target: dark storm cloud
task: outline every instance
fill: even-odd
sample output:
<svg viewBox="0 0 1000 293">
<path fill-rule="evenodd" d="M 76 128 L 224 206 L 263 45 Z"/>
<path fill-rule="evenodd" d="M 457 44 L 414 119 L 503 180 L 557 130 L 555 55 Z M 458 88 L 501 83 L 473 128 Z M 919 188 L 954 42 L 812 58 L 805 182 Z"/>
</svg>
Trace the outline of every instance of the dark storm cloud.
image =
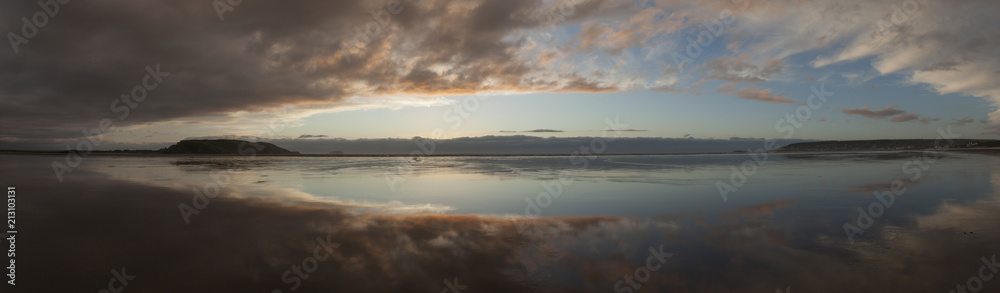
<svg viewBox="0 0 1000 293">
<path fill-rule="evenodd" d="M 244 1 L 220 21 L 211 1 L 115 1 L 101 0 L 68 2 L 26 43 L 0 51 L 0 105 L 6 112 L 0 119 L 0 138 L 9 141 L 81 137 L 80 129 L 95 127 L 99 119 L 112 118 L 118 126 L 170 120 L 174 118 L 264 109 L 288 104 L 335 103 L 349 96 L 375 96 L 404 93 L 416 95 L 464 94 L 485 91 L 601 91 L 609 88 L 567 72 L 559 76 L 564 80 L 525 77 L 544 70 L 517 56 L 523 39 L 506 37 L 518 30 L 546 24 L 541 1 L 489 1 L 483 2 L 401 1 L 399 14 L 388 13 L 388 1 Z M 170 75 L 121 122 L 110 103 L 142 82 L 148 66 L 158 66 Z M 0 32 L 22 34 L 22 19 L 42 10 L 35 1 L 11 1 L 0 12 Z M 591 5 L 605 1 L 590 1 L 573 15 L 580 18 L 596 12 Z M 353 28 L 378 32 L 364 41 Z"/>
</svg>

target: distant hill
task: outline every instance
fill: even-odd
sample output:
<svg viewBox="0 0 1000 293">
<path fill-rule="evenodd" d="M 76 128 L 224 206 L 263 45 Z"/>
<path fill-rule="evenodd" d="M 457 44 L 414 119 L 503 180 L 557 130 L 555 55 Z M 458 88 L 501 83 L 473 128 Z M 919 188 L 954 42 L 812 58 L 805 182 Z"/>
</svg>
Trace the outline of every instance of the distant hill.
<svg viewBox="0 0 1000 293">
<path fill-rule="evenodd" d="M 934 148 L 935 139 L 902 139 L 896 140 L 884 139 L 882 140 L 869 140 L 835 141 L 806 142 L 790 144 L 777 150 L 779 151 L 857 151 L 880 150 L 920 150 Z M 970 148 L 993 147 L 1000 147 L 1000 141 L 996 140 L 970 139 L 954 139 L 949 146 L 951 148 Z M 942 140 L 938 145 L 942 147 L 946 145 L 948 141 Z"/>
<path fill-rule="evenodd" d="M 297 152 L 290 151 L 267 142 L 251 142 L 239 140 L 214 139 L 210 140 L 183 140 L 165 149 L 161 150 L 162 153 L 170 154 L 248 154 L 252 151 L 258 154 L 269 154 L 273 155 L 292 154 L 300 154 Z"/>
</svg>

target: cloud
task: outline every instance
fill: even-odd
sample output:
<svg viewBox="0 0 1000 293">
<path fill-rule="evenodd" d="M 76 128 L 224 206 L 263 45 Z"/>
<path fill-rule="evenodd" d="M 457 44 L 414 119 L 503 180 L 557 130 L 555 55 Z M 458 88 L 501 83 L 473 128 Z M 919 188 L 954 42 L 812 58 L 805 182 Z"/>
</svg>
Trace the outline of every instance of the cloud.
<svg viewBox="0 0 1000 293">
<path fill-rule="evenodd" d="M 868 87 L 872 89 L 879 89 L 867 82 L 879 76 L 878 74 L 872 73 L 842 73 L 841 76 L 846 79 L 848 86 L 854 87 L 858 87 L 863 86 Z"/>
<path fill-rule="evenodd" d="M 754 100 L 771 103 L 778 103 L 797 104 L 794 100 L 783 95 L 777 94 L 772 94 L 770 89 L 762 89 L 751 85 L 743 88 L 737 91 L 729 84 L 724 84 L 719 87 L 720 92 L 728 94 L 735 94 L 738 98 Z"/>
<path fill-rule="evenodd" d="M 782 61 L 775 59 L 769 60 L 760 65 L 747 60 L 748 56 L 733 57 L 727 56 L 723 56 L 707 62 L 701 67 L 707 74 L 706 79 L 713 79 L 736 83 L 741 82 L 762 82 L 770 80 L 776 74 L 780 73 L 784 67 Z"/>
<path fill-rule="evenodd" d="M 655 91 L 674 93 L 680 92 L 680 78 L 678 74 L 680 68 L 672 66 L 665 66 L 660 79 L 655 81 L 648 86 L 650 90 Z"/>
<path fill-rule="evenodd" d="M 315 135 L 303 134 L 298 137 L 298 139 L 309 138 L 323 138 L 330 137 L 327 135 Z"/>
<path fill-rule="evenodd" d="M 522 132 L 537 133 L 548 133 L 565 132 L 561 130 L 545 129 L 537 129 L 533 130 L 524 131 Z"/>
<path fill-rule="evenodd" d="M 975 119 L 968 117 L 966 117 L 962 119 L 953 119 L 954 121 L 951 125 L 959 126 L 963 126 L 970 123 L 975 123 L 976 121 Z"/>
<path fill-rule="evenodd" d="M 685 24 L 681 19 L 682 12 L 669 15 L 664 10 L 654 7 L 639 11 L 626 21 L 610 24 L 606 22 L 587 22 L 580 28 L 580 32 L 575 36 L 581 50 L 590 50 L 599 49 L 608 55 L 617 56 L 622 55 L 625 49 L 642 46 L 659 35 L 670 33 L 682 28 Z"/>
<path fill-rule="evenodd" d="M 940 94 L 958 93 L 985 98 L 1000 106 L 1000 60 L 995 53 L 1000 47 L 1000 31 L 996 30 L 997 21 L 992 12 L 1000 10 L 1000 2 L 984 0 L 976 1 L 920 1 L 914 10 L 903 12 L 893 3 L 852 0 L 834 3 L 814 2 L 796 7 L 797 13 L 790 13 L 750 23 L 742 22 L 741 26 L 750 29 L 782 24 L 781 32 L 773 32 L 775 36 L 783 36 L 783 40 L 761 46 L 780 52 L 785 56 L 805 51 L 826 49 L 832 44 L 838 44 L 836 49 L 824 52 L 810 63 L 814 67 L 820 68 L 836 63 L 858 61 L 869 63 L 881 75 L 898 74 L 904 76 L 908 83 L 925 85 Z M 821 21 L 810 20 L 820 15 L 851 15 L 843 18 L 825 18 Z M 992 121 L 1000 121 L 1000 110 L 989 114 Z M 957 14 L 968 21 L 957 22 L 952 19 Z"/>
<path fill-rule="evenodd" d="M 402 1 L 402 12 L 382 14 L 388 21 L 382 26 L 368 11 L 386 11 L 386 1 L 299 1 L 295 3 L 245 2 L 226 14 L 222 22 L 212 5 L 198 2 L 146 1 L 124 4 L 108 0 L 89 1 L 84 11 L 73 12 L 70 5 L 40 33 L 39 37 L 19 46 L 17 55 L 9 46 L 0 55 L 0 106 L 9 112 L 0 117 L 0 137 L 27 139 L 68 139 L 81 137 L 80 128 L 94 127 L 101 118 L 113 118 L 117 128 L 196 117 L 231 120 L 236 113 L 254 112 L 286 105 L 296 105 L 296 111 L 316 111 L 310 105 L 332 108 L 359 97 L 376 102 L 385 97 L 404 96 L 423 98 L 501 92 L 602 92 L 622 90 L 619 78 L 593 76 L 585 68 L 569 69 L 561 63 L 539 64 L 531 49 L 544 47 L 525 38 L 524 31 L 551 29 L 552 22 L 544 11 L 554 9 L 541 1 L 476 1 L 459 4 L 448 1 Z M 578 4 L 567 22 L 580 23 L 600 17 L 610 17 L 636 33 L 627 39 L 642 40 L 661 29 L 640 19 L 663 19 L 650 12 L 630 23 L 632 16 L 643 9 L 626 0 L 594 0 Z M 123 119 L 109 107 L 113 100 L 142 83 L 148 65 L 171 74 Z M 21 32 L 20 17 L 33 15 L 39 8 L 36 2 L 7 4 L 0 15 L 0 32 Z M 378 33 L 370 37 L 359 36 L 355 29 L 364 30 L 378 28 Z M 615 38 L 625 48 L 639 44 Z"/>
<path fill-rule="evenodd" d="M 545 129 L 535 129 L 533 130 L 519 131 L 501 130 L 498 132 L 503 133 L 557 133 L 564 132 L 563 130 Z"/>
<path fill-rule="evenodd" d="M 896 109 L 897 105 L 887 106 L 886 108 L 879 110 L 870 110 L 868 105 L 855 109 L 843 109 L 842 112 L 849 115 L 857 115 L 869 118 L 876 119 L 882 119 L 900 114 L 906 113 L 904 111 Z"/>
<path fill-rule="evenodd" d="M 926 124 L 934 121 L 938 121 L 941 119 L 937 118 L 921 118 L 920 121 L 921 123 Z"/>
<path fill-rule="evenodd" d="M 909 112 L 909 113 L 902 114 L 894 117 L 890 120 L 893 122 L 906 122 L 916 120 L 920 118 L 917 114 L 913 112 Z"/>
<path fill-rule="evenodd" d="M 982 134 L 987 134 L 1000 136 L 1000 125 L 994 125 L 985 127 L 988 131 L 987 131 Z"/>
<path fill-rule="evenodd" d="M 681 92 L 690 81 L 718 80 L 733 83 L 774 81 L 798 73 L 800 56 L 817 56 L 810 64 L 817 68 L 854 61 L 872 65 L 871 70 L 842 76 L 850 83 L 865 86 L 873 76 L 901 75 L 904 83 L 922 85 L 941 94 L 965 94 L 1000 102 L 1000 58 L 995 53 L 1000 46 L 1000 32 L 993 11 L 1000 9 L 1000 1 L 927 2 L 906 21 L 883 32 L 877 24 L 893 14 L 892 3 L 860 0 L 830 1 L 678 1 L 580 0 L 568 8 L 548 1 L 402 1 L 403 10 L 382 25 L 368 12 L 385 10 L 385 1 L 304 0 L 293 3 L 244 2 L 220 20 L 212 6 L 190 1 L 136 1 L 126 4 L 108 0 L 89 0 L 84 13 L 67 8 L 16 54 L 9 48 L 0 52 L 0 107 L 8 111 L 0 117 L 0 139 L 37 143 L 71 142 L 102 118 L 116 118 L 123 114 L 109 110 L 110 103 L 142 82 L 147 64 L 171 73 L 126 119 L 115 120 L 115 126 L 123 128 L 154 124 L 233 125 L 246 114 L 288 105 L 296 118 L 334 109 L 366 109 L 374 104 L 387 108 L 405 103 L 392 98 L 431 99 L 446 96 L 495 93 L 574 92 L 613 92 L 643 88 L 672 93 Z M 732 12 L 737 25 L 727 25 L 698 61 L 686 68 L 672 63 L 671 55 L 685 47 L 687 36 L 703 30 L 705 22 L 717 20 L 721 11 Z M 39 10 L 37 3 L 13 1 L 0 12 L 0 32 L 21 32 L 21 18 Z M 792 101 L 754 87 L 741 97 L 781 103 Z M 371 27 L 379 30 L 371 37 L 356 32 Z M 989 118 L 1000 122 L 1000 112 L 993 112 Z M 968 21 L 953 21 L 957 14 Z"/>
</svg>

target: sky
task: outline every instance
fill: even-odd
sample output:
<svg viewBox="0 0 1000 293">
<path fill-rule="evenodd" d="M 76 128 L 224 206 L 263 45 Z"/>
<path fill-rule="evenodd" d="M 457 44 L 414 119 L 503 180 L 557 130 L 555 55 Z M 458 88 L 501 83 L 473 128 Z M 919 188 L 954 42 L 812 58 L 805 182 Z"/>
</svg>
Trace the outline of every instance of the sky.
<svg viewBox="0 0 1000 293">
<path fill-rule="evenodd" d="M 424 137 L 444 139 L 499 136 L 600 137 L 613 121 L 629 137 L 697 139 L 706 141 L 751 138 L 834 140 L 897 138 L 935 138 L 948 127 L 963 138 L 998 138 L 1000 125 L 1000 2 L 992 0 L 825 1 L 679 0 L 444 1 L 428 0 L 357 1 L 111 1 L 107 0 L 52 2 L 15 1 L 0 9 L 0 29 L 8 42 L 0 51 L 0 149 L 69 149 L 91 140 L 97 149 L 160 148 L 182 139 L 230 137 L 269 140 L 350 140 Z"/>
</svg>

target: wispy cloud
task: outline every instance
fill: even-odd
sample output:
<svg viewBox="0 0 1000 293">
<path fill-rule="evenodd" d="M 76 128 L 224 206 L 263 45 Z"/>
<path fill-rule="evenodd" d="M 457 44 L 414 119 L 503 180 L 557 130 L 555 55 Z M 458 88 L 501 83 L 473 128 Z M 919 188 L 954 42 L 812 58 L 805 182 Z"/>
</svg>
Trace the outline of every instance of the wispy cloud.
<svg viewBox="0 0 1000 293">
<path fill-rule="evenodd" d="M 739 90 L 736 95 L 741 98 L 755 100 L 772 103 L 780 103 L 797 104 L 794 100 L 783 95 L 777 94 L 771 94 L 771 89 L 759 89 L 753 86 L 749 86 Z"/>
<path fill-rule="evenodd" d="M 645 132 L 649 130 L 639 129 L 622 129 L 620 130 L 615 130 L 613 131 L 630 132 Z"/>
<path fill-rule="evenodd" d="M 993 29 L 981 29 L 996 27 L 997 21 L 993 15 L 1000 7 L 1000 1 L 964 1 L 959 5 L 953 1 L 933 1 L 921 2 L 915 10 L 904 13 L 884 2 L 850 0 L 835 3 L 818 1 L 802 6 L 800 12 L 818 15 L 853 15 L 833 22 L 806 21 L 809 17 L 796 18 L 790 15 L 758 21 L 763 25 L 787 24 L 780 34 L 783 40 L 765 45 L 785 54 L 820 49 L 833 43 L 845 44 L 818 56 L 810 65 L 821 68 L 832 64 L 870 59 L 872 67 L 881 75 L 896 74 L 903 75 L 910 84 L 927 84 L 939 94 L 962 93 L 991 100 L 1000 106 L 1000 59 L 995 53 L 1000 46 L 1000 40 Z M 891 14 L 893 23 L 899 20 L 898 14 L 902 14 L 903 24 L 875 25 L 881 22 L 888 22 Z M 990 114 L 992 122 L 1000 121 L 1000 110 Z M 955 22 L 950 15 L 962 15 L 966 21 Z M 823 36 L 823 42 L 816 42 L 816 36 Z M 796 25 L 787 25 L 791 20 Z"/>
<path fill-rule="evenodd" d="M 906 122 L 916 120 L 920 118 L 917 114 L 913 112 L 909 112 L 909 113 L 902 114 L 894 117 L 890 120 L 893 122 Z"/>
<path fill-rule="evenodd" d="M 963 126 L 970 123 L 975 123 L 976 121 L 977 120 L 967 117 L 966 117 L 962 119 L 953 119 L 954 121 L 955 122 L 951 123 L 952 125 L 959 126 Z"/>
<path fill-rule="evenodd" d="M 535 130 L 517 131 L 501 130 L 498 132 L 505 133 L 555 133 L 564 132 L 563 130 L 545 129 L 533 129 Z"/>
<path fill-rule="evenodd" d="M 565 132 L 561 130 L 547 129 L 536 129 L 534 130 L 523 131 L 523 132 L 536 133 L 548 133 L 561 132 Z"/>
<path fill-rule="evenodd" d="M 870 110 L 868 105 L 855 109 L 843 109 L 842 112 L 849 115 L 856 115 L 874 119 L 882 119 L 893 116 L 905 113 L 904 111 L 897 109 L 897 105 L 888 106 L 880 110 Z"/>
<path fill-rule="evenodd" d="M 921 118 L 920 121 L 921 123 L 926 124 L 934 121 L 938 121 L 941 119 L 937 118 Z"/>
<path fill-rule="evenodd" d="M 982 134 L 984 134 L 995 135 L 1000 136 L 1000 125 L 991 125 L 993 126 L 988 126 L 986 127 L 987 131 Z"/>
<path fill-rule="evenodd" d="M 781 72 L 783 68 L 783 64 L 780 60 L 776 59 L 769 60 L 759 64 L 749 61 L 747 56 L 733 57 L 727 56 L 723 56 L 707 62 L 703 65 L 703 69 L 708 74 L 705 78 L 737 83 L 742 82 L 763 82 L 772 78 L 772 76 Z"/>
<path fill-rule="evenodd" d="M 738 98 L 753 100 L 770 103 L 778 103 L 797 104 L 794 100 L 783 95 L 777 94 L 772 94 L 770 89 L 757 88 L 756 86 L 748 86 L 738 90 L 738 92 L 732 85 L 724 84 L 719 87 L 720 92 L 728 94 L 735 94 Z"/>
</svg>

